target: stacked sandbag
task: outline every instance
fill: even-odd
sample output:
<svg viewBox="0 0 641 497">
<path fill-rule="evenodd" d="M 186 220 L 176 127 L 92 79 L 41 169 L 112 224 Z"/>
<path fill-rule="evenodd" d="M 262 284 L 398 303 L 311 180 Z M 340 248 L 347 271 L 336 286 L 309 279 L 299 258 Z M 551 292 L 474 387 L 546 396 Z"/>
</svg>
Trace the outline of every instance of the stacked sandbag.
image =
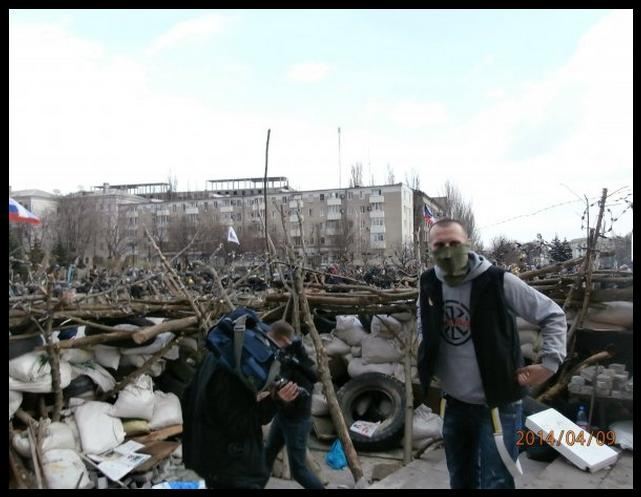
<svg viewBox="0 0 641 497">
<path fill-rule="evenodd" d="M 323 343 L 324 348 L 328 356 L 344 356 L 350 353 L 351 349 L 350 345 L 332 333 L 329 337 L 325 336 L 326 335 L 321 336 L 321 340 Z"/>
<path fill-rule="evenodd" d="M 583 324 L 583 328 L 597 330 L 633 330 L 633 303 L 625 301 L 611 301 L 597 304 L 592 304 L 588 309 Z"/>
<path fill-rule="evenodd" d="M 322 383 L 319 382 L 314 385 L 311 401 L 311 414 L 315 416 L 324 416 L 329 415 L 329 410 L 327 400 L 324 394 L 323 389 Z"/>
<path fill-rule="evenodd" d="M 128 385 L 120 392 L 116 401 L 109 412 L 111 416 L 122 418 L 126 418 L 143 419 L 148 421 L 152 419 L 154 411 L 155 396 L 153 390 L 153 381 L 149 375 L 141 375 L 132 383 Z"/>
<path fill-rule="evenodd" d="M 443 421 L 441 417 L 431 411 L 431 409 L 423 404 L 414 410 L 412 434 L 413 448 L 418 449 L 425 446 L 431 440 L 437 440 L 442 438 L 442 433 Z"/>
<path fill-rule="evenodd" d="M 20 407 L 22 403 L 23 397 L 22 392 L 17 391 L 9 390 L 9 420 L 11 420 L 15 413 Z"/>
<path fill-rule="evenodd" d="M 354 346 L 359 346 L 364 338 L 368 335 L 357 316 L 353 315 L 338 315 L 336 318 L 336 327 L 333 333 L 335 337 L 337 337 L 351 347 Z"/>
<path fill-rule="evenodd" d="M 29 352 L 13 359 L 9 361 L 9 389 L 22 392 L 49 393 L 53 391 L 52 384 L 51 366 L 46 352 Z M 61 388 L 68 386 L 72 379 L 72 372 L 71 367 L 67 361 L 60 360 L 60 378 Z"/>
<path fill-rule="evenodd" d="M 538 325 L 530 322 L 520 317 L 516 317 L 516 323 L 523 357 L 533 362 L 537 362 L 540 349 L 542 345 L 542 337 Z"/>
<path fill-rule="evenodd" d="M 180 400 L 174 393 L 165 393 L 157 390 L 154 394 L 153 414 L 149 422 L 149 426 L 152 430 L 156 430 L 164 428 L 168 426 L 177 425 L 183 423 L 182 411 L 181 407 Z"/>
<path fill-rule="evenodd" d="M 94 401 L 89 401 L 77 407 L 74 414 L 82 446 L 83 452 L 87 454 L 100 454 L 119 445 L 124 441 L 125 433 L 121 420 L 117 417 L 110 415 L 113 407 L 110 403 Z"/>
</svg>

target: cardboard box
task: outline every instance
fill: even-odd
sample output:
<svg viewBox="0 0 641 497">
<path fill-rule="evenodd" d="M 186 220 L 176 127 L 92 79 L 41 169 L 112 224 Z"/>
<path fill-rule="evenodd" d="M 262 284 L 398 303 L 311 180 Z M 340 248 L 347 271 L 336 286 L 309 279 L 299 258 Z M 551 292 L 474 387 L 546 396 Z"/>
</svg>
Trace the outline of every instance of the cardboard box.
<svg viewBox="0 0 641 497">
<path fill-rule="evenodd" d="M 551 433 L 558 442 L 560 438 L 560 443 L 556 443 L 550 445 L 580 469 L 596 472 L 605 467 L 615 463 L 619 454 L 607 445 L 598 445 L 596 436 L 592 436 L 573 422 L 554 409 L 551 408 L 526 417 L 525 426 L 536 434 L 542 432 L 544 441 Z M 576 442 L 581 432 L 583 433 L 583 443 Z"/>
</svg>

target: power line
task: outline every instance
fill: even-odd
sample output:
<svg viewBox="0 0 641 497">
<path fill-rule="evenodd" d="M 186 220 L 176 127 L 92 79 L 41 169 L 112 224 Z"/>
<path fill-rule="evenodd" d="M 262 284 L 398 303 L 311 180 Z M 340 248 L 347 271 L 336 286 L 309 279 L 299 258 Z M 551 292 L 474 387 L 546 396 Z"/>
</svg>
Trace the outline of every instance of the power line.
<svg viewBox="0 0 641 497">
<path fill-rule="evenodd" d="M 584 199 L 575 199 L 577 200 L 572 200 L 555 204 L 536 211 L 531 213 L 525 214 L 520 215 L 509 218 L 499 222 L 484 226 L 478 229 L 483 229 L 495 226 L 509 222 L 518 219 L 526 217 L 530 217 L 540 213 L 560 206 L 578 202 L 584 202 Z M 600 197 L 592 197 L 592 199 L 597 199 Z"/>
</svg>

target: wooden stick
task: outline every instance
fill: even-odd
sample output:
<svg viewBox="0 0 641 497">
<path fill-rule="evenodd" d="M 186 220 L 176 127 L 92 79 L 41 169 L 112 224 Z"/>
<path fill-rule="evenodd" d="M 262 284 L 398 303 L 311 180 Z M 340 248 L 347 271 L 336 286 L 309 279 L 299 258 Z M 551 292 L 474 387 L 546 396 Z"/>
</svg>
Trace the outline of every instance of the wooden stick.
<svg viewBox="0 0 641 497">
<path fill-rule="evenodd" d="M 141 375 L 148 371 L 154 363 L 162 357 L 173 345 L 177 345 L 182 339 L 182 337 L 170 339 L 166 345 L 155 353 L 139 368 L 128 375 L 122 380 L 111 390 L 100 395 L 98 400 L 103 401 L 113 396 L 119 392 Z"/>
<path fill-rule="evenodd" d="M 564 375 L 550 388 L 535 399 L 540 402 L 545 403 L 550 401 L 564 390 L 569 383 L 571 377 L 579 373 L 584 368 L 594 363 L 607 360 L 613 357 L 613 353 L 607 351 L 603 351 L 589 357 L 573 368 L 568 373 Z"/>
<path fill-rule="evenodd" d="M 36 448 L 36 437 L 34 431 L 33 425 L 30 424 L 27 429 L 28 429 L 28 437 L 30 445 L 31 456 L 32 458 L 37 485 L 37 489 L 41 489 L 45 488 L 43 480 L 41 467 Z"/>
<path fill-rule="evenodd" d="M 571 267 L 579 264 L 585 259 L 585 255 L 580 257 L 561 262 L 549 265 L 540 269 L 519 273 L 518 276 L 521 279 L 530 279 L 540 275 L 547 274 L 553 272 L 557 272 L 561 269 L 565 267 Z"/>
</svg>

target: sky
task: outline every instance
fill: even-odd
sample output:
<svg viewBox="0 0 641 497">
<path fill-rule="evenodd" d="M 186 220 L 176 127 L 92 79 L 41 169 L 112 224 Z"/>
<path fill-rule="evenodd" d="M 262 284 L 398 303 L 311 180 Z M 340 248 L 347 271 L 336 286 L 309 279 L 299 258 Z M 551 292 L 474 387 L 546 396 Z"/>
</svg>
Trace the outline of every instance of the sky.
<svg viewBox="0 0 641 497">
<path fill-rule="evenodd" d="M 9 10 L 9 182 L 13 190 L 36 189 L 66 193 L 108 183 L 114 184 L 177 181 L 178 190 L 205 189 L 207 179 L 264 176 L 267 129 L 271 130 L 269 146 L 269 176 L 287 176 L 295 189 L 313 189 L 347 187 L 351 164 L 362 163 L 365 183 L 386 184 L 390 168 L 397 183 L 417 173 L 422 190 L 433 197 L 442 194 L 446 180 L 455 185 L 472 207 L 484 244 L 499 236 L 527 242 L 540 233 L 545 240 L 584 237 L 581 218 L 588 199 L 594 204 L 605 187 L 609 193 L 606 216 L 612 235 L 632 231 L 632 210 L 625 201 L 632 201 L 632 53 L 633 31 L 632 10 L 93 10 Z M 593 225 L 598 209 L 592 204 L 590 218 Z"/>
</svg>

